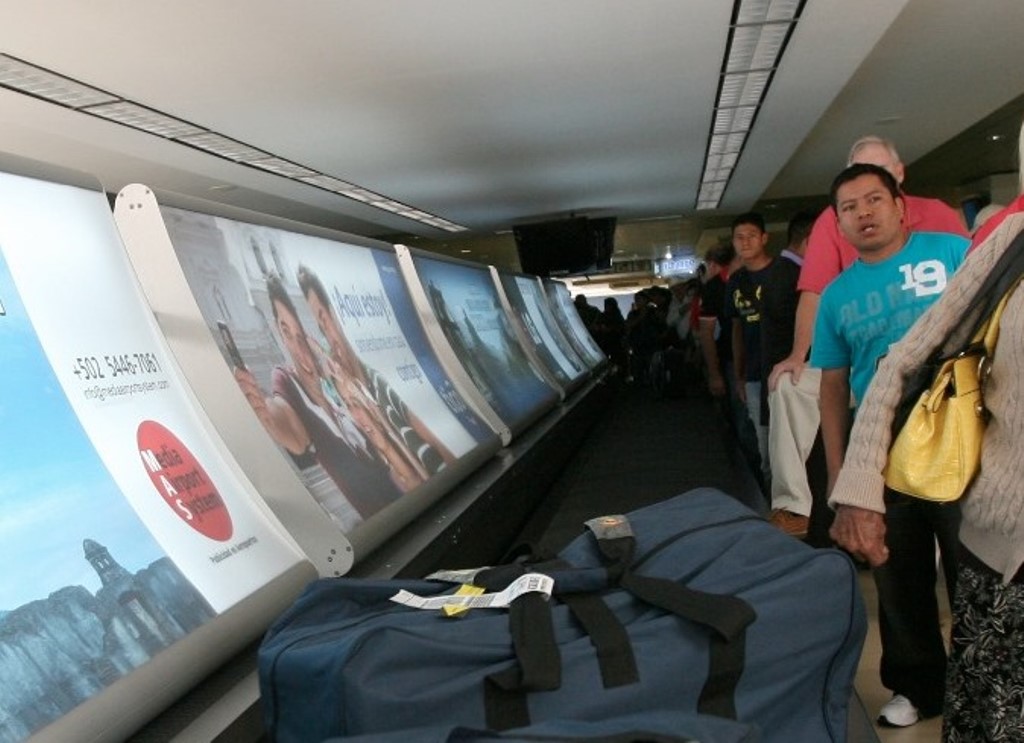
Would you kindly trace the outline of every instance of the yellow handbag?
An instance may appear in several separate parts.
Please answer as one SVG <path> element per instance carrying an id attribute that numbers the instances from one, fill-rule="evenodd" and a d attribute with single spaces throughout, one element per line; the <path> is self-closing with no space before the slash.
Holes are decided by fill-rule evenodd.
<path id="1" fill-rule="evenodd" d="M 883 476 L 889 489 L 911 496 L 935 502 L 954 502 L 962 496 L 980 469 L 982 442 L 989 415 L 984 403 L 983 390 L 998 337 L 1000 317 L 1010 294 L 1016 287 L 1016 283 L 1004 294 L 988 319 L 976 332 L 965 350 L 940 364 L 929 387 L 923 391 L 893 441 Z"/>

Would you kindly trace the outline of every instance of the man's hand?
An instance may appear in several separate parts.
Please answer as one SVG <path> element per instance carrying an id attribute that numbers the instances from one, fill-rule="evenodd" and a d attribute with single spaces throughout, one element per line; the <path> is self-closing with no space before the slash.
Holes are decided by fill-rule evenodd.
<path id="1" fill-rule="evenodd" d="M 270 412 L 263 392 L 255 378 L 247 369 L 236 367 L 233 371 L 233 375 L 251 407 L 265 426 L 270 428 Z"/>
<path id="2" fill-rule="evenodd" d="M 772 369 L 769 375 L 768 380 L 769 390 L 774 391 L 783 375 L 788 374 L 792 374 L 791 383 L 795 385 L 798 383 L 806 364 L 803 356 L 796 357 L 790 356 L 776 364 Z"/>
<path id="3" fill-rule="evenodd" d="M 709 373 L 708 378 L 708 389 L 713 398 L 723 398 L 727 393 L 727 387 L 724 379 L 721 374 L 713 374 Z"/>
<path id="4" fill-rule="evenodd" d="M 834 541 L 856 558 L 864 561 L 874 568 L 886 563 L 890 552 L 885 544 L 885 533 L 886 529 L 884 515 L 874 511 L 853 506 L 841 505 L 836 512 L 836 516 L 829 532 Z"/>

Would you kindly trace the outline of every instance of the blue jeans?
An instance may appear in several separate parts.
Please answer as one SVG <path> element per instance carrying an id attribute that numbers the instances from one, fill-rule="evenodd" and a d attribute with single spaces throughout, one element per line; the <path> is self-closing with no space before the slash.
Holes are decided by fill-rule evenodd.
<path id="1" fill-rule="evenodd" d="M 746 404 L 746 409 L 754 434 L 754 440 L 760 460 L 760 467 L 764 488 L 770 488 L 771 474 L 768 445 L 768 426 L 761 423 L 761 402 L 762 381 L 752 382 L 747 380 L 745 384 Z M 769 490 L 765 495 L 771 495 Z"/>
<path id="2" fill-rule="evenodd" d="M 761 482 L 762 476 L 762 463 L 759 451 L 757 431 L 751 418 L 747 407 L 739 397 L 733 372 L 732 361 L 725 363 L 723 373 L 727 388 L 726 401 L 728 420 L 732 431 L 735 435 L 741 452 L 750 468 L 752 474 L 758 479 L 761 486 L 766 487 L 767 483 Z M 766 498 L 770 494 L 764 492 Z"/>
<path id="3" fill-rule="evenodd" d="M 959 503 L 939 504 L 898 494 L 886 490 L 886 541 L 890 554 L 887 563 L 874 571 L 879 603 L 879 623 L 882 649 L 881 680 L 885 687 L 910 699 L 923 716 L 930 717 L 942 713 L 945 685 L 946 653 L 940 626 L 937 595 L 936 541 L 938 542 L 949 601 L 952 606 L 957 574 L 958 533 L 960 518 Z"/>

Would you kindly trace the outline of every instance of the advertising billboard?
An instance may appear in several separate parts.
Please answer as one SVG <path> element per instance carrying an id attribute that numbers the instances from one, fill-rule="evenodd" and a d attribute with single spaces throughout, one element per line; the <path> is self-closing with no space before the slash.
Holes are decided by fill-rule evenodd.
<path id="1" fill-rule="evenodd" d="M 574 347 L 591 369 L 597 369 L 607 363 L 607 358 L 584 325 L 573 303 L 568 288 L 561 282 L 548 279 L 536 279 L 542 283 L 553 313 L 559 324 Z"/>
<path id="2" fill-rule="evenodd" d="M 489 405 L 513 433 L 520 431 L 557 403 L 558 393 L 544 378 L 522 347 L 505 312 L 488 267 L 407 249 L 400 257 L 407 281 L 420 287 L 426 305 L 420 308 L 426 321 L 440 327 L 447 345 L 441 352 L 451 354 L 465 370 Z"/>
<path id="3" fill-rule="evenodd" d="M 518 326 L 520 339 L 527 350 L 532 351 L 538 361 L 552 376 L 560 389 L 570 391 L 579 386 L 589 375 L 589 368 L 573 348 L 560 329 L 551 311 L 542 286 L 535 277 L 499 271 L 492 265 L 491 272 L 499 287 L 507 311 Z"/>
<path id="4" fill-rule="evenodd" d="M 0 501 L 2 508 L 0 559 L 4 565 L 0 604 L 0 741 L 16 741 L 38 733 L 41 739 L 120 739 L 264 630 L 269 619 L 283 609 L 316 572 L 253 491 L 195 405 L 140 294 L 113 223 L 105 195 L 92 190 L 0 172 L 0 339 L 4 352 L 4 383 L 0 389 Z M 256 600 L 261 618 L 238 621 L 240 609 L 248 612 Z"/>
<path id="5" fill-rule="evenodd" d="M 155 221 L 172 248 L 182 276 L 211 338 L 250 409 L 235 411 L 261 425 L 311 495 L 359 551 L 368 551 L 499 448 L 497 435 L 460 396 L 428 344 L 391 249 L 371 247 L 150 201 L 147 209 L 125 209 L 120 202 L 116 214 L 130 252 L 138 256 L 152 254 L 161 241 L 138 230 L 140 220 Z M 169 281 L 165 275 L 149 281 Z"/>

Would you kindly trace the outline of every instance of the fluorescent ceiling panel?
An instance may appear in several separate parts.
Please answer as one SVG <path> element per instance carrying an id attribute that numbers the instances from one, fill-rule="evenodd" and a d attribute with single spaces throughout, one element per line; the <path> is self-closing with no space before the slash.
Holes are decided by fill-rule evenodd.
<path id="1" fill-rule="evenodd" d="M 203 133 L 203 129 L 187 122 L 163 114 L 132 102 L 120 100 L 115 102 L 89 106 L 81 109 L 87 113 L 166 138 L 176 138 Z"/>

